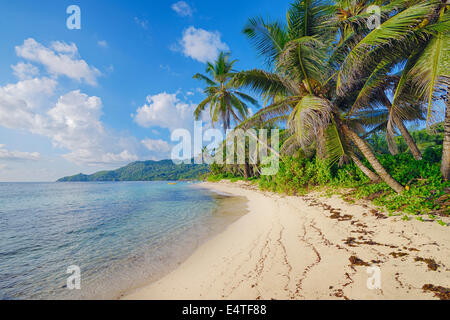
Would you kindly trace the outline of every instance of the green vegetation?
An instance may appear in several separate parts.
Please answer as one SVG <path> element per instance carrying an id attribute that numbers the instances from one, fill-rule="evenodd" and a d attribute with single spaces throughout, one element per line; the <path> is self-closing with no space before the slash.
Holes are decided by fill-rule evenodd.
<path id="1" fill-rule="evenodd" d="M 429 146 L 427 142 L 441 139 L 442 133 L 431 135 L 424 130 L 410 132 L 412 136 L 418 138 L 417 144 L 424 147 L 423 160 L 415 160 L 413 156 L 406 151 L 397 155 L 383 154 L 384 145 L 377 143 L 372 146 L 381 164 L 392 174 L 393 178 L 406 186 L 404 191 L 400 194 L 396 193 L 384 182 L 374 183 L 353 163 L 349 162 L 340 166 L 336 163 L 330 164 L 328 160 L 316 157 L 292 156 L 285 156 L 280 163 L 280 168 L 277 174 L 273 176 L 262 176 L 249 179 L 257 183 L 261 189 L 283 194 L 296 195 L 301 195 L 313 190 L 325 190 L 330 193 L 338 193 L 343 195 L 345 199 L 365 199 L 373 201 L 377 206 L 384 207 L 390 214 L 395 215 L 401 212 L 413 215 L 421 215 L 428 214 L 429 219 L 436 220 L 439 224 L 438 215 L 446 216 L 450 215 L 450 181 L 443 181 L 440 171 L 441 146 Z M 214 182 L 229 178 L 232 182 L 245 179 L 240 173 L 229 166 L 220 166 L 214 163 L 206 180 Z M 376 134 L 367 141 L 380 141 L 380 134 Z M 396 139 L 399 149 L 402 143 L 401 139 Z M 371 168 L 367 161 L 363 160 L 364 165 Z M 403 220 L 408 220 L 408 216 L 403 216 Z M 422 217 L 416 217 L 421 221 Z"/>
<path id="2" fill-rule="evenodd" d="M 79 182 L 102 181 L 166 181 L 189 180 L 194 180 L 199 178 L 203 174 L 209 171 L 208 166 L 207 165 L 185 164 L 176 165 L 170 160 L 164 160 L 162 161 L 145 161 L 135 162 L 113 171 L 102 171 L 89 175 L 79 174 L 74 176 L 61 178 L 57 182 Z"/>
<path id="3" fill-rule="evenodd" d="M 220 121 L 222 123 L 224 131 L 230 128 L 232 119 L 238 125 L 248 114 L 248 107 L 244 101 L 245 101 L 257 106 L 257 101 L 250 96 L 235 89 L 230 81 L 235 75 L 233 67 L 237 60 L 231 61 L 229 54 L 221 52 L 215 63 L 207 63 L 206 73 L 212 76 L 212 79 L 205 75 L 199 73 L 194 75 L 194 79 L 203 81 L 208 86 L 203 90 L 207 98 L 199 104 L 194 112 L 197 121 L 208 105 L 210 108 L 209 112 L 213 125 Z"/>
<path id="4" fill-rule="evenodd" d="M 257 180 L 261 188 L 291 194 L 307 192 L 312 189 L 325 186 L 333 192 L 348 187 L 352 192 L 345 197 L 369 199 L 395 213 L 449 215 L 450 145 L 450 50 L 450 6 L 439 0 L 395 0 L 389 1 L 367 0 L 350 1 L 296 0 L 289 7 L 285 23 L 257 17 L 249 20 L 243 31 L 267 65 L 266 69 L 227 72 L 226 81 L 219 87 L 236 90 L 247 89 L 261 96 L 265 104 L 257 113 L 245 119 L 235 117 L 237 129 L 283 128 L 280 169 L 275 176 L 259 176 L 262 159 L 255 165 L 211 165 L 210 181 L 224 178 Z M 209 103 L 212 110 L 230 112 L 238 107 L 223 91 L 212 98 L 217 104 L 207 100 L 198 107 L 200 111 Z M 368 10 L 373 4 L 380 8 L 380 26 L 372 26 L 367 22 L 374 17 Z M 407 123 L 426 124 L 427 130 L 409 131 Z M 216 117 L 225 127 L 229 127 L 228 117 Z M 444 117 L 435 118 L 445 108 Z M 204 91 L 211 97 L 209 85 Z M 435 124 L 443 120 L 442 126 Z"/>

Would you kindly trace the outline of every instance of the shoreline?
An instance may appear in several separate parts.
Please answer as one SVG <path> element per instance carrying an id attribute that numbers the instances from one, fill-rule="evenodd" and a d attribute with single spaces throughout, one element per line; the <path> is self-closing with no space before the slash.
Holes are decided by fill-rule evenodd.
<path id="1" fill-rule="evenodd" d="M 245 183 L 202 183 L 195 186 L 247 198 L 248 213 L 231 224 L 222 232 L 203 244 L 185 261 L 161 279 L 127 293 L 120 299 L 181 300 L 233 299 L 237 300 L 304 299 L 439 299 L 432 290 L 439 287 L 450 288 L 450 233 L 447 228 L 434 223 L 426 223 L 415 220 L 405 222 L 397 217 L 387 217 L 368 203 L 348 204 L 337 196 L 326 198 L 311 194 L 302 197 L 280 195 L 256 190 Z M 370 275 L 367 270 L 368 266 L 378 267 L 381 275 L 381 289 L 368 289 L 367 282 Z"/>

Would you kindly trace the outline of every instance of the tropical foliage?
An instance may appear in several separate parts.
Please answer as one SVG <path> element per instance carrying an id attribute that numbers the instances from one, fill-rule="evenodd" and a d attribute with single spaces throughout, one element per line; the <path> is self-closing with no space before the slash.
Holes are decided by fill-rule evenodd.
<path id="1" fill-rule="evenodd" d="M 281 150 L 283 155 L 282 168 L 276 177 L 261 177 L 262 187 L 291 192 L 300 190 L 310 185 L 333 184 L 351 171 L 354 179 L 347 184 L 352 187 L 358 182 L 358 190 L 379 190 L 391 195 L 396 193 L 398 204 L 406 193 L 422 193 L 428 200 L 440 197 L 447 187 L 450 176 L 450 113 L 449 109 L 450 63 L 450 6 L 441 0 L 334 0 L 297 0 L 288 9 L 286 23 L 258 17 L 250 19 L 242 31 L 265 62 L 265 68 L 226 73 L 227 87 L 250 91 L 260 95 L 265 105 L 250 117 L 235 117 L 237 129 L 277 127 L 286 129 Z M 216 174 L 239 176 L 239 167 L 215 166 L 212 171 Z M 428 141 L 421 139 L 425 131 L 410 132 L 406 124 L 426 125 Z M 207 101 L 219 101 L 212 93 L 218 92 L 208 88 L 204 90 L 208 95 Z M 221 104 L 220 110 L 228 110 L 232 104 Z M 200 104 L 196 115 L 205 107 L 205 102 Z M 259 170 L 251 170 L 256 177 Z M 223 122 L 229 125 L 225 115 Z M 211 110 L 218 109 L 214 103 Z M 222 54 L 216 64 L 224 58 Z M 443 120 L 442 126 L 435 125 Z M 417 181 L 424 181 L 425 187 Z M 428 188 L 436 188 L 432 193 Z"/>
<path id="2" fill-rule="evenodd" d="M 257 106 L 257 101 L 250 96 L 242 92 L 237 91 L 231 81 L 235 74 L 233 67 L 237 60 L 229 61 L 229 54 L 221 52 L 216 62 L 207 64 L 206 72 L 213 77 L 211 78 L 206 75 L 198 73 L 193 78 L 206 82 L 207 87 L 203 90 L 207 98 L 198 105 L 194 112 L 197 121 L 208 105 L 213 126 L 217 122 L 221 121 L 225 131 L 230 128 L 233 120 L 237 124 L 247 117 L 249 109 L 246 103 L 250 103 Z"/>

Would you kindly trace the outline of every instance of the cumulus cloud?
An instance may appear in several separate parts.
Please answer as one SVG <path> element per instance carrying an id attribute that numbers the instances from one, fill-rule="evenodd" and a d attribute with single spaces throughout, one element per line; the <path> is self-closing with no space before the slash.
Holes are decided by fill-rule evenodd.
<path id="1" fill-rule="evenodd" d="M 26 39 L 23 45 L 15 47 L 18 56 L 26 60 L 44 65 L 43 71 L 48 72 L 47 76 L 38 77 L 39 69 L 30 63 L 20 62 L 12 67 L 13 72 L 20 80 L 16 83 L 0 86 L 0 126 L 11 129 L 26 131 L 49 138 L 54 147 L 68 151 L 62 157 L 77 164 L 88 165 L 121 164 L 138 160 L 146 149 L 139 140 L 128 134 L 117 132 L 106 127 L 101 120 L 103 103 L 99 97 L 86 95 L 79 90 L 73 90 L 57 97 L 56 90 L 60 91 L 57 77 L 61 75 L 91 84 L 95 84 L 99 73 L 95 68 L 91 67 L 79 57 L 77 45 L 58 41 L 52 42 L 50 46 L 46 47 L 32 39 Z M 21 159 L 36 160 L 40 154 L 6 150 L 2 144 L 0 150 L 0 159 Z"/>
<path id="2" fill-rule="evenodd" d="M 126 132 L 119 132 L 107 127 L 101 119 L 103 107 L 100 97 L 87 95 L 79 90 L 64 92 L 58 82 L 58 76 L 65 75 L 71 78 L 93 84 L 96 80 L 96 72 L 79 55 L 76 45 L 57 41 L 46 47 L 29 38 L 20 46 L 16 47 L 17 55 L 26 60 L 11 67 L 19 80 L 15 83 L 0 86 L 0 127 L 25 131 L 48 138 L 54 147 L 63 150 L 62 158 L 80 165 L 109 167 L 121 165 L 141 159 L 159 159 L 167 157 L 171 147 L 167 141 L 148 139 L 140 140 Z M 192 128 L 194 104 L 184 102 L 178 99 L 176 94 L 161 93 L 157 95 L 147 97 L 147 103 L 138 109 L 134 117 L 136 122 L 145 127 L 154 126 L 171 129 L 180 128 Z M 28 159 L 38 166 L 40 154 L 31 152 L 11 151 L 0 145 L 0 159 Z M 44 67 L 39 69 L 29 62 L 39 63 Z"/>
<path id="3" fill-rule="evenodd" d="M 111 162 L 118 163 L 128 163 L 134 161 L 136 161 L 140 158 L 136 155 L 131 153 L 127 150 L 125 150 L 120 153 L 115 154 L 113 153 L 108 153 L 102 156 L 102 160 L 101 163 L 113 163 Z"/>
<path id="4" fill-rule="evenodd" d="M 127 149 L 125 144 L 121 144 L 120 138 L 108 131 L 100 120 L 102 113 L 102 103 L 100 98 L 93 96 L 89 96 L 77 90 L 68 93 L 58 99 L 56 105 L 47 112 L 48 121 L 45 127 L 41 128 L 41 133 L 50 137 L 55 146 L 66 149 L 71 150 L 71 152 L 64 155 L 66 159 L 76 163 L 83 163 L 93 165 L 107 163 L 124 163 L 137 160 L 138 156 L 132 153 Z"/>
<path id="5" fill-rule="evenodd" d="M 42 64 L 51 75 L 58 76 L 63 75 L 80 82 L 84 81 L 88 84 L 93 85 L 97 85 L 97 79 L 101 74 L 99 70 L 94 67 L 89 66 L 85 61 L 79 58 L 78 49 L 75 44 L 69 44 L 58 41 L 53 42 L 49 48 L 39 43 L 32 38 L 29 38 L 24 41 L 23 45 L 14 47 L 18 56 L 32 62 Z"/>
<path id="6" fill-rule="evenodd" d="M 219 54 L 220 51 L 225 51 L 230 50 L 226 43 L 222 42 L 220 33 L 217 31 L 212 32 L 199 28 L 198 29 L 192 26 L 184 30 L 182 38 L 179 42 L 182 49 L 184 55 L 200 62 L 204 63 L 215 60 Z"/>
<path id="7" fill-rule="evenodd" d="M 0 144 L 0 159 L 5 160 L 37 160 L 40 158 L 40 154 L 36 152 L 32 152 L 32 153 L 28 152 L 14 151 L 10 151 L 6 149 L 4 144 Z"/>
<path id="8" fill-rule="evenodd" d="M 40 115 L 35 113 L 44 108 L 48 101 L 49 96 L 52 96 L 57 85 L 55 80 L 47 78 L 33 79 L 20 81 L 15 84 L 9 84 L 0 88 L 0 126 L 12 129 L 19 129 L 33 131 L 35 127 L 41 127 L 44 120 Z"/>
<path id="9" fill-rule="evenodd" d="M 180 16 L 183 17 L 187 17 L 187 16 L 191 17 L 193 14 L 193 10 L 190 6 L 189 4 L 184 1 L 179 1 L 175 3 L 170 7 Z"/>
<path id="10" fill-rule="evenodd" d="M 154 126 L 158 126 L 163 128 L 167 128 L 171 131 L 178 128 L 190 128 L 193 124 L 193 111 L 196 105 L 183 102 L 177 98 L 177 94 L 169 94 L 165 92 L 151 96 L 150 94 L 146 99 L 147 103 L 137 109 L 134 119 L 140 126 L 148 128 Z"/>
<path id="11" fill-rule="evenodd" d="M 142 140 L 141 143 L 150 151 L 154 151 L 160 153 L 166 153 L 170 152 L 172 148 L 169 143 L 163 140 L 159 139 L 156 140 L 147 138 L 147 139 Z"/>
<path id="12" fill-rule="evenodd" d="M 13 74 L 20 80 L 26 80 L 31 79 L 35 77 L 39 74 L 39 69 L 33 65 L 29 63 L 19 62 L 18 64 L 10 66 L 13 70 Z"/>
<path id="13" fill-rule="evenodd" d="M 83 94 L 79 90 L 73 91 L 59 97 L 52 107 L 51 102 L 57 82 L 53 79 L 45 78 L 40 79 L 26 80 L 0 87 L 0 126 L 12 129 L 26 130 L 34 134 L 48 137 L 52 142 L 54 146 L 70 151 L 62 157 L 74 163 L 91 165 L 113 163 L 124 163 L 139 159 L 133 151 L 139 149 L 135 147 L 140 143 L 131 137 L 123 137 L 106 129 L 100 118 L 102 114 L 102 103 L 100 98 Z M 2 154 L 5 158 L 7 154 L 3 149 Z"/>
<path id="14" fill-rule="evenodd" d="M 36 110 L 31 103 L 33 96 L 32 92 L 22 93 L 17 90 L 12 92 L 12 88 L 24 87 L 32 90 L 42 79 L 27 80 L 33 85 L 21 83 L 0 88 L 0 125 L 9 128 L 26 130 L 50 138 L 55 147 L 69 150 L 69 153 L 62 155 L 65 159 L 80 164 L 95 165 L 113 163 L 124 163 L 137 160 L 138 156 L 128 149 L 133 146 L 132 137 L 122 137 L 106 129 L 100 118 L 102 114 L 102 102 L 100 98 L 86 95 L 78 90 L 72 91 L 58 98 L 54 106 L 46 110 Z M 37 97 L 43 92 L 33 92 Z M 10 92 L 5 98 L 5 91 Z M 15 97 L 13 93 L 18 93 Z M 133 144 L 138 145 L 138 141 Z M 47 79 L 43 80 L 52 81 Z"/>
<path id="15" fill-rule="evenodd" d="M 74 43 L 68 44 L 64 42 L 60 41 L 55 41 L 51 43 L 51 47 L 54 51 L 58 53 L 67 54 L 72 57 L 76 56 L 78 53 L 78 49 L 76 45 Z"/>

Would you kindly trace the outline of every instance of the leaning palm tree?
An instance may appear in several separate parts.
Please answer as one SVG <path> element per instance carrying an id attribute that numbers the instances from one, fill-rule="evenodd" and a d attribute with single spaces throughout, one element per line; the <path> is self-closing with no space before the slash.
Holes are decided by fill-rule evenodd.
<path id="1" fill-rule="evenodd" d="M 349 146 L 355 146 L 366 158 L 381 178 L 398 193 L 405 189 L 383 168 L 368 145 L 356 132 L 360 125 L 353 118 L 346 116 L 345 110 L 352 96 L 336 99 L 333 91 L 335 72 L 330 63 L 329 54 L 332 42 L 335 37 L 330 30 L 322 27 L 329 18 L 330 11 L 325 1 L 300 0 L 292 5 L 288 15 L 288 26 L 284 27 L 279 24 L 260 24 L 249 34 L 251 39 L 257 39 L 256 44 L 261 53 L 269 56 L 269 60 L 273 66 L 273 72 L 261 70 L 251 70 L 237 74 L 233 80 L 239 85 L 246 86 L 267 96 L 273 96 L 273 103 L 262 109 L 251 118 L 243 122 L 241 126 L 250 125 L 256 121 L 274 121 L 273 119 L 286 122 L 293 135 L 285 143 L 292 145 L 297 144 L 305 148 L 315 142 L 318 149 L 325 149 L 331 161 L 342 161 L 350 155 L 358 166 L 362 165 Z M 369 168 L 363 170 L 373 180 L 377 179 L 375 174 L 370 174 Z M 258 20 L 250 20 L 251 27 Z"/>
<path id="2" fill-rule="evenodd" d="M 324 71 L 327 55 L 326 51 L 334 36 L 330 30 L 321 28 L 322 24 L 329 19 L 332 9 L 325 1 L 317 0 L 297 0 L 290 7 L 287 13 L 287 21 L 285 25 L 279 22 L 265 20 L 261 17 L 250 19 L 243 31 L 255 46 L 261 56 L 265 57 L 268 68 L 275 71 L 271 74 L 262 70 L 252 70 L 246 73 L 240 73 L 239 77 L 243 82 L 257 80 L 252 84 L 248 83 L 252 89 L 260 92 L 266 100 L 272 103 L 263 113 L 267 111 L 273 115 L 270 120 L 272 124 L 278 121 L 287 121 L 286 110 L 293 114 L 299 111 L 301 98 L 307 95 L 319 94 L 322 89 L 319 84 L 324 82 L 329 70 Z M 314 134 L 320 138 L 316 140 L 316 146 L 319 157 L 325 156 L 324 126 L 312 126 L 309 135 L 310 139 Z M 258 79 L 263 81 L 270 77 L 267 87 L 259 87 Z M 303 145 L 309 144 L 313 142 L 305 137 L 301 140 Z M 295 126 L 291 126 L 291 133 L 296 134 Z M 291 143 L 294 137 L 287 141 Z M 293 64 L 297 67 L 292 69 Z M 294 124 L 292 120 L 288 123 Z"/>
<path id="3" fill-rule="evenodd" d="M 213 125 L 220 121 L 224 131 L 231 128 L 233 119 L 236 125 L 241 122 L 247 117 L 249 110 L 247 102 L 257 106 L 258 102 L 250 96 L 242 92 L 238 91 L 231 81 L 236 72 L 232 69 L 237 60 L 230 61 L 228 53 L 221 52 L 214 63 L 207 63 L 206 73 L 209 75 L 198 74 L 194 75 L 194 79 L 203 80 L 207 86 L 204 90 L 206 97 L 197 107 L 194 112 L 195 117 L 197 121 L 209 105 L 211 120 Z"/>
<path id="4" fill-rule="evenodd" d="M 443 177 L 446 181 L 450 180 L 450 95 L 447 95 L 445 117 L 444 131 L 443 152 L 442 156 L 441 171 Z"/>
<path id="5" fill-rule="evenodd" d="M 361 65 L 372 66 L 382 64 L 394 66 L 403 60 L 404 64 L 390 105 L 391 115 L 388 126 L 388 131 L 392 131 L 393 125 L 407 118 L 411 113 L 411 107 L 425 108 L 427 127 L 430 127 L 440 106 L 439 101 L 446 101 L 450 84 L 450 58 L 449 54 L 450 40 L 450 15 L 446 1 L 436 0 L 421 1 L 415 0 L 413 1 L 390 1 L 401 4 L 406 3 L 410 6 L 389 15 L 381 25 L 364 36 L 350 51 L 340 69 L 338 79 L 338 93 L 345 94 L 357 81 L 354 73 Z M 445 134 L 441 169 L 444 179 L 450 179 L 450 128 Z M 448 102 L 446 102 L 445 122 L 449 123 Z"/>
<path id="6" fill-rule="evenodd" d="M 422 155 L 405 125 L 403 120 L 423 120 L 423 108 L 417 104 L 404 108 L 403 113 L 404 117 L 398 116 L 398 108 L 392 108 L 392 100 L 388 98 L 387 92 L 396 93 L 402 82 L 398 80 L 402 72 L 398 72 L 399 65 L 406 62 L 411 51 L 415 49 L 413 44 L 407 46 L 392 43 L 389 47 L 389 54 L 380 50 L 373 51 L 370 59 L 365 59 L 365 63 L 354 63 L 358 66 L 353 69 L 354 73 L 342 81 L 343 73 L 339 71 L 338 84 L 342 86 L 346 85 L 344 94 L 356 87 L 359 92 L 350 112 L 366 106 L 371 98 L 371 103 L 387 109 L 390 114 L 386 135 L 390 153 L 395 154 L 399 153 L 394 140 L 394 125 L 398 128 L 415 159 L 422 160 Z M 342 64 L 348 56 L 348 52 L 353 50 L 365 37 L 372 33 L 367 23 L 373 13 L 369 10 L 371 5 L 379 5 L 380 21 L 385 21 L 392 16 L 393 12 L 401 12 L 414 3 L 401 0 L 387 1 L 361 0 L 354 2 L 341 0 L 336 2 L 336 14 L 329 22 L 338 29 L 339 39 L 333 58 Z"/>

